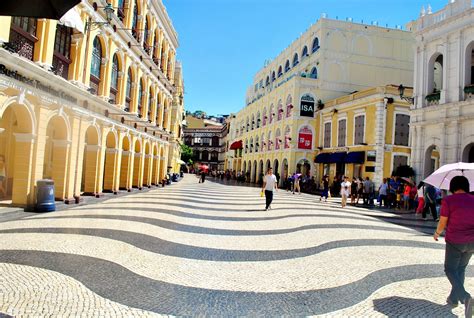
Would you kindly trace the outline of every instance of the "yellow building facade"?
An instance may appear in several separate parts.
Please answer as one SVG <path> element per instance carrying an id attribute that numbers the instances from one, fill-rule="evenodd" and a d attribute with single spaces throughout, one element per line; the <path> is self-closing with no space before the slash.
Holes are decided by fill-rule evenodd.
<path id="1" fill-rule="evenodd" d="M 414 40 L 411 33 L 397 29 L 393 29 L 323 18 L 313 25 L 273 60 L 265 63 L 264 67 L 255 74 L 252 86 L 247 90 L 246 107 L 231 117 L 227 168 L 242 172 L 250 182 L 258 182 L 268 167 L 272 167 L 275 173 L 282 181 L 290 174 L 297 172 L 313 176 L 317 173 L 317 168 L 313 163 L 315 151 L 320 145 L 318 137 L 320 127 L 317 120 L 321 107 L 326 101 L 358 91 L 382 85 L 402 83 L 406 86 L 413 86 L 413 48 Z"/>
<path id="2" fill-rule="evenodd" d="M 0 86 L 0 154 L 6 160 L 6 186 L 9 199 L 13 205 L 33 207 L 35 203 L 35 186 L 38 179 L 54 179 L 56 199 L 70 203 L 79 201 L 83 194 L 99 196 L 104 192 L 138 189 L 158 184 L 169 170 L 176 169 L 177 151 L 175 146 L 180 140 L 183 105 L 183 86 L 182 73 L 175 59 L 178 44 L 177 35 L 161 2 L 113 0 L 112 4 L 116 11 L 108 22 L 104 10 L 93 2 L 83 2 L 74 9 L 87 27 L 85 31 L 72 29 L 53 20 L 13 17 L 0 17 Z"/>
<path id="3" fill-rule="evenodd" d="M 378 185 L 386 177 L 390 177 L 395 168 L 401 165 L 409 165 L 411 157 L 410 126 L 410 103 L 400 98 L 397 85 L 390 85 L 365 90 L 326 102 L 323 109 L 318 114 L 316 118 L 318 147 L 315 154 L 316 180 L 321 180 L 322 176 L 329 175 L 331 182 L 334 178 L 343 176 L 364 178 L 368 177 Z M 405 96 L 412 96 L 412 89 L 405 89 Z"/>

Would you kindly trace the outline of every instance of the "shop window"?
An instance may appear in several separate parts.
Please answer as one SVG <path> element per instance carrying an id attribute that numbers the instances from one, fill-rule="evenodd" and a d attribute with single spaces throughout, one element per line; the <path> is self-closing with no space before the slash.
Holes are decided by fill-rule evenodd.
<path id="1" fill-rule="evenodd" d="M 403 155 L 394 155 L 393 160 L 393 169 L 392 171 L 396 170 L 398 167 L 403 166 L 407 166 L 408 164 L 408 157 Z"/>

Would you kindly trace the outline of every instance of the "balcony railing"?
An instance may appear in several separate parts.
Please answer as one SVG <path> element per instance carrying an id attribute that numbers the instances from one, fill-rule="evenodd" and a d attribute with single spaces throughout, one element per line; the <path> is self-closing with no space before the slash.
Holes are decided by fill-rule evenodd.
<path id="1" fill-rule="evenodd" d="M 467 100 L 474 99 L 474 84 L 470 84 L 472 85 L 469 85 L 464 88 L 465 100 Z"/>
<path id="2" fill-rule="evenodd" d="M 62 55 L 54 51 L 52 65 L 54 73 L 62 77 L 67 80 L 68 78 L 68 69 L 71 62 L 71 61 Z"/>
<path id="3" fill-rule="evenodd" d="M 15 25 L 12 25 L 11 29 L 9 42 L 7 46 L 7 49 L 20 55 L 30 60 L 33 60 L 34 54 L 34 46 L 38 39 L 29 33 L 20 28 Z"/>

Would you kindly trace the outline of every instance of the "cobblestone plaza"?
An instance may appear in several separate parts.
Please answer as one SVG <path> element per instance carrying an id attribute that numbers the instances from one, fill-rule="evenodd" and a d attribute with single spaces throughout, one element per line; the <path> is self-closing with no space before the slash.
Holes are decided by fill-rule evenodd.
<path id="1" fill-rule="evenodd" d="M 66 210 L 45 214 L 30 214 L 12 218 L 9 210 L 0 214 L 0 273 L 0 313 L 9 316 L 141 317 L 162 315 L 185 316 L 344 316 L 369 317 L 388 316 L 453 317 L 462 315 L 464 306 L 453 309 L 445 305 L 449 284 L 443 273 L 444 240 L 433 241 L 434 222 L 417 220 L 412 216 L 356 207 L 341 209 L 337 198 L 321 204 L 317 197 L 278 191 L 270 212 L 263 211 L 264 203 L 257 188 L 223 184 L 210 181 L 200 185 L 194 176 L 188 174 L 183 180 L 169 187 L 140 192 Z M 468 290 L 474 290 L 471 267 L 466 281 Z"/>

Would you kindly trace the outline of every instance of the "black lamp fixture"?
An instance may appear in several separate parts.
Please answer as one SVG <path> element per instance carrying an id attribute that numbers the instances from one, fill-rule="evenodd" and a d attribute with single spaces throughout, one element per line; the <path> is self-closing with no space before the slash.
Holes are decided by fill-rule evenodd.
<path id="1" fill-rule="evenodd" d="M 400 87 L 399 85 L 398 89 L 400 96 L 401 99 L 407 101 L 411 104 L 414 104 L 414 99 L 415 98 L 411 97 L 404 96 L 405 90 L 406 88 L 402 85 L 404 84 L 400 84 Z"/>

